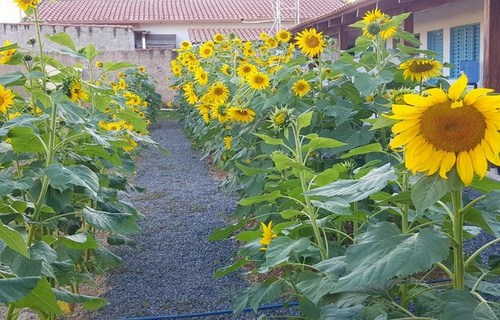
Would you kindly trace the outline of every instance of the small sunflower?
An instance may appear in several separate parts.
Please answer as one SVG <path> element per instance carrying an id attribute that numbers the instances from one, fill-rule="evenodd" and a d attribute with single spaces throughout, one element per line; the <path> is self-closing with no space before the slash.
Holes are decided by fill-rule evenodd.
<path id="1" fill-rule="evenodd" d="M 269 87 L 270 86 L 270 82 L 269 77 L 265 74 L 261 72 L 252 72 L 247 78 L 248 84 L 249 82 L 250 87 L 256 90 L 263 90 Z"/>
<path id="2" fill-rule="evenodd" d="M 209 44 L 211 43 L 206 43 L 201 46 L 200 45 L 199 51 L 200 57 L 205 58 L 209 58 L 213 56 L 215 51 L 213 45 Z"/>
<path id="3" fill-rule="evenodd" d="M 371 11 L 366 12 L 366 13 L 362 20 L 365 25 L 363 29 L 363 34 L 368 37 L 373 38 L 379 34 L 382 39 L 386 40 L 393 37 L 397 32 L 397 27 L 386 24 L 390 21 L 390 17 L 385 14 L 377 8 Z"/>
<path id="4" fill-rule="evenodd" d="M 182 41 L 180 44 L 180 48 L 183 50 L 189 50 L 193 47 L 192 46 L 191 42 L 187 41 Z"/>
<path id="5" fill-rule="evenodd" d="M 311 88 L 309 82 L 303 79 L 297 81 L 293 84 L 292 89 L 293 93 L 297 96 L 302 97 L 306 95 L 310 92 Z"/>
<path id="6" fill-rule="evenodd" d="M 228 110 L 228 114 L 231 120 L 238 122 L 249 123 L 253 121 L 255 117 L 255 111 L 249 108 L 235 107 L 230 107 Z"/>
<path id="7" fill-rule="evenodd" d="M 230 75 L 231 73 L 231 67 L 227 64 L 223 64 L 220 69 L 221 72 L 226 75 Z"/>
<path id="8" fill-rule="evenodd" d="M 441 75 L 442 70 L 443 66 L 439 61 L 430 59 L 418 58 L 413 58 L 406 61 L 400 65 L 400 69 L 403 70 L 403 75 L 405 79 L 418 82 L 425 81 L 431 78 L 436 77 Z"/>
<path id="9" fill-rule="evenodd" d="M 393 115 L 388 117 L 399 121 L 391 128 L 395 136 L 390 143 L 390 147 L 394 149 L 403 148 L 406 167 L 413 172 L 421 172 L 427 175 L 432 175 L 438 172 L 442 178 L 447 178 L 447 173 L 455 167 L 460 178 L 466 186 L 472 182 L 475 173 L 480 179 L 486 175 L 489 162 L 500 166 L 500 135 L 498 131 L 500 127 L 500 95 L 487 95 L 494 90 L 481 88 L 466 92 L 468 80 L 464 73 L 446 92 L 439 88 L 430 89 L 425 92 L 426 96 L 409 94 L 404 97 L 406 104 L 402 105 L 393 104 L 392 109 Z"/>
<path id="10" fill-rule="evenodd" d="M 296 37 L 297 44 L 301 51 L 306 55 L 311 58 L 315 57 L 319 55 L 324 51 L 326 44 L 323 34 L 315 29 L 306 29 L 298 34 L 297 39 Z"/>
<path id="11" fill-rule="evenodd" d="M 259 35 L 259 39 L 263 41 L 266 41 L 270 36 L 269 34 L 265 32 L 261 32 Z"/>
<path id="12" fill-rule="evenodd" d="M 292 110 L 285 107 L 281 108 L 276 108 L 272 113 L 270 116 L 268 121 L 269 121 L 272 128 L 276 130 L 279 130 L 288 126 L 289 125 L 292 113 Z"/>
<path id="13" fill-rule="evenodd" d="M 226 85 L 222 82 L 219 81 L 212 84 L 208 91 L 209 98 L 215 106 L 216 105 L 220 105 L 224 104 L 227 100 L 229 96 L 229 90 Z"/>
<path id="14" fill-rule="evenodd" d="M 240 78 L 246 79 L 251 73 L 257 72 L 257 68 L 255 65 L 248 63 L 243 63 L 237 68 L 237 72 Z"/>
<path id="15" fill-rule="evenodd" d="M 262 236 L 259 242 L 262 245 L 261 249 L 262 251 L 266 251 L 271 243 L 273 239 L 277 237 L 277 235 L 272 229 L 273 225 L 271 220 L 267 225 L 261 222 L 261 226 Z"/>
<path id="16" fill-rule="evenodd" d="M 224 35 L 223 35 L 219 33 L 218 33 L 214 35 L 213 39 L 214 41 L 219 43 L 220 42 L 224 41 L 225 40 Z"/>
<path id="17" fill-rule="evenodd" d="M 200 68 L 198 68 L 195 73 L 195 78 L 198 83 L 203 86 L 207 84 L 208 82 L 208 74 L 204 69 Z"/>
<path id="18" fill-rule="evenodd" d="M 139 66 L 138 69 L 139 72 L 142 73 L 146 73 L 146 67 L 144 66 Z"/>
<path id="19" fill-rule="evenodd" d="M 96 61 L 95 63 L 95 67 L 99 69 L 103 68 L 104 64 L 102 61 Z"/>
<path id="20" fill-rule="evenodd" d="M 281 30 L 277 32 L 276 37 L 280 42 L 285 43 L 289 42 L 290 41 L 292 36 L 290 32 L 287 30 Z"/>
<path id="21" fill-rule="evenodd" d="M 225 136 L 223 139 L 224 148 L 227 150 L 231 150 L 232 148 L 233 141 L 233 137 L 231 136 Z"/>
<path id="22" fill-rule="evenodd" d="M 76 102 L 87 101 L 89 97 L 87 92 L 82 88 L 82 85 L 80 81 L 74 81 L 70 86 L 69 91 L 70 95 L 69 96 L 71 101 Z"/>
<path id="23" fill-rule="evenodd" d="M 34 8 L 38 5 L 41 0 L 14 0 L 18 7 L 24 11 Z"/>
<path id="24" fill-rule="evenodd" d="M 272 49 L 277 47 L 278 46 L 278 42 L 275 38 L 269 37 L 271 38 L 266 39 L 265 43 L 267 48 Z"/>
<path id="25" fill-rule="evenodd" d="M 14 93 L 10 90 L 5 88 L 4 86 L 0 85 L 0 112 L 5 114 L 6 112 L 7 114 L 8 109 L 11 108 L 14 103 Z"/>

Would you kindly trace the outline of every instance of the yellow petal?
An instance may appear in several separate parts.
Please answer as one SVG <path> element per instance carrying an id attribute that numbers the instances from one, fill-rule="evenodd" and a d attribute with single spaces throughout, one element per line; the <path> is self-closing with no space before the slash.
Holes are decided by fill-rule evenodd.
<path id="1" fill-rule="evenodd" d="M 488 168 L 488 166 L 484 152 L 481 146 L 477 146 L 476 148 L 468 152 L 472 162 L 474 170 L 479 177 L 482 178 L 486 175 Z"/>
<path id="2" fill-rule="evenodd" d="M 419 130 L 418 126 L 409 129 L 397 135 L 392 139 L 390 143 L 390 147 L 393 149 L 400 147 L 408 143 L 409 142 L 418 135 L 419 131 Z"/>
<path id="3" fill-rule="evenodd" d="M 462 181 L 465 185 L 469 185 L 472 182 L 474 173 L 472 162 L 472 161 L 467 151 L 463 151 L 461 152 L 460 152 L 457 158 L 457 170 L 458 174 Z"/>
<path id="4" fill-rule="evenodd" d="M 434 102 L 434 103 L 438 104 L 443 103 L 448 101 L 448 97 L 446 93 L 440 88 L 430 88 L 432 89 L 425 90 L 425 93 L 429 95 L 433 98 Z"/>
<path id="5" fill-rule="evenodd" d="M 450 87 L 448 92 L 449 98 L 453 101 L 459 100 L 461 97 L 466 88 L 468 83 L 468 79 L 466 75 L 463 73 L 462 74 Z"/>
<path id="6" fill-rule="evenodd" d="M 446 152 L 444 151 L 435 151 L 427 172 L 428 175 L 432 175 L 436 173 L 440 168 L 442 160 L 446 154 Z"/>
<path id="7" fill-rule="evenodd" d="M 500 152 L 500 136 L 496 128 L 488 124 L 485 133 L 485 137 L 484 137 L 492 148 L 493 152 L 497 152 L 496 153 Z"/>
<path id="8" fill-rule="evenodd" d="M 479 89 L 474 89 L 467 93 L 465 97 L 464 98 L 464 103 L 467 105 L 471 105 L 475 103 L 479 97 L 483 96 L 489 93 L 494 91 L 493 89 L 483 88 L 477 88 Z"/>
<path id="9" fill-rule="evenodd" d="M 482 96 L 478 97 L 474 103 L 475 107 L 481 110 L 488 110 L 495 111 L 500 108 L 500 95 L 492 95 L 488 96 Z"/>
<path id="10" fill-rule="evenodd" d="M 500 157 L 498 156 L 498 152 L 495 153 L 492 149 L 488 142 L 487 143 L 486 139 L 483 139 L 480 146 L 481 146 L 483 150 L 487 160 L 495 165 L 500 166 Z"/>
<path id="11" fill-rule="evenodd" d="M 420 125 L 420 121 L 419 121 L 405 120 L 407 121 L 402 121 L 395 124 L 392 128 L 392 132 L 396 134 L 399 133 L 400 133 L 414 127 Z"/>
<path id="12" fill-rule="evenodd" d="M 425 144 L 424 144 L 421 150 L 418 154 L 417 160 L 415 166 L 415 170 L 420 172 L 424 172 L 428 171 L 432 163 L 434 154 L 434 149 L 432 145 L 428 143 L 427 143 Z"/>
<path id="13" fill-rule="evenodd" d="M 447 179 L 447 174 L 453 167 L 455 163 L 456 159 L 455 153 L 451 152 L 446 152 L 442 159 L 440 167 L 439 174 L 442 178 Z"/>
<path id="14" fill-rule="evenodd" d="M 415 106 L 423 107 L 427 107 L 431 105 L 433 103 L 432 102 L 431 98 L 420 96 L 422 95 L 412 94 L 408 94 L 404 95 L 404 100 L 407 104 Z"/>

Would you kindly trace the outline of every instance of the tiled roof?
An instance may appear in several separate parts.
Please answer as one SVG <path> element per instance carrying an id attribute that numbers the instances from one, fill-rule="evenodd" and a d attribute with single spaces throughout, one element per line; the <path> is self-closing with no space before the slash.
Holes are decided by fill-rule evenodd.
<path id="1" fill-rule="evenodd" d="M 248 41 L 253 40 L 257 40 L 261 32 L 269 32 L 269 28 L 201 28 L 197 29 L 188 29 L 189 38 L 191 42 L 195 43 L 199 43 L 207 41 L 212 39 L 215 34 L 219 33 L 224 35 L 228 35 L 233 34 L 244 40 Z"/>
<path id="2" fill-rule="evenodd" d="M 40 7 L 40 16 L 42 20 L 48 23 L 109 24 L 131 24 L 199 22 L 227 22 L 256 21 L 266 19 L 272 19 L 273 15 L 272 5 L 275 0 L 56 0 L 44 0 Z M 313 18 L 335 10 L 344 5 L 344 0 L 300 0 L 300 14 L 302 20 Z M 282 0 L 282 13 L 284 20 L 293 20 L 295 15 L 295 0 Z"/>

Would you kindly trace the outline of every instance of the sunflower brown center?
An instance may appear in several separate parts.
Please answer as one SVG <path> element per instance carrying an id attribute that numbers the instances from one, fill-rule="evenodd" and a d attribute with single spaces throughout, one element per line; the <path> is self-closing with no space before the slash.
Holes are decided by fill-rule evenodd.
<path id="1" fill-rule="evenodd" d="M 223 95 L 224 91 L 222 88 L 218 87 L 214 89 L 214 94 L 218 96 L 219 96 Z"/>
<path id="2" fill-rule="evenodd" d="M 420 127 L 424 138 L 437 149 L 452 152 L 468 151 L 480 144 L 485 135 L 486 127 L 485 119 L 481 112 L 470 106 L 452 109 L 450 103 L 445 103 L 433 106 L 423 113 Z"/>
<path id="3" fill-rule="evenodd" d="M 434 68 L 433 64 L 426 62 L 414 62 L 416 63 L 412 63 L 409 68 L 411 72 L 418 73 L 422 73 L 430 71 Z"/>
<path id="4" fill-rule="evenodd" d="M 255 78 L 254 76 L 254 82 L 257 84 L 263 84 L 264 82 L 264 78 L 260 76 L 256 76 Z"/>
<path id="5" fill-rule="evenodd" d="M 311 48 L 315 48 L 319 46 L 320 42 L 320 40 L 315 36 L 308 36 L 305 41 L 308 47 Z"/>

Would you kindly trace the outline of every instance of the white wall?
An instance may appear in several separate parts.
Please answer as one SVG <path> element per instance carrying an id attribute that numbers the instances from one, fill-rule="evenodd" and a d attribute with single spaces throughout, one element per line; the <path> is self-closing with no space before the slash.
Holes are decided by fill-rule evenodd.
<path id="1" fill-rule="evenodd" d="M 148 31 L 154 34 L 177 34 L 177 46 L 182 41 L 189 40 L 188 29 L 200 29 L 207 28 L 211 29 L 218 28 L 267 28 L 271 29 L 273 23 L 211 23 L 189 24 L 183 24 L 178 23 L 174 24 L 152 24 L 136 25 L 134 29 L 139 30 Z M 283 28 L 287 28 L 293 26 L 290 24 L 283 24 Z"/>
<path id="2" fill-rule="evenodd" d="M 480 79 L 482 79 L 484 42 L 483 0 L 465 0 L 414 13 L 414 33 L 419 34 L 422 44 L 421 48 L 427 49 L 427 32 L 436 30 L 443 29 L 443 61 L 450 63 L 450 48 L 451 34 L 450 29 L 454 27 L 472 24 L 480 23 L 480 36 L 481 40 L 480 55 Z M 445 70 L 445 74 L 449 76 L 449 70 Z"/>
<path id="3" fill-rule="evenodd" d="M 16 23 L 21 22 L 23 15 L 22 11 L 17 7 L 13 0 L 0 0 L 0 23 Z"/>

